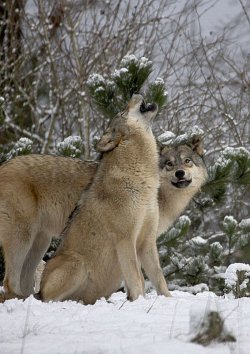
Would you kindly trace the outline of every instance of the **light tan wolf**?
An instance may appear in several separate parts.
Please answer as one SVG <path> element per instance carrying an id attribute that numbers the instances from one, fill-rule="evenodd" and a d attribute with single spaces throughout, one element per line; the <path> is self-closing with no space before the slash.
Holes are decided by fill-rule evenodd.
<path id="1" fill-rule="evenodd" d="M 80 198 L 82 191 L 91 184 L 99 163 L 49 155 L 28 155 L 17 157 L 0 166 L 0 242 L 3 247 L 5 259 L 5 278 L 4 282 L 5 292 L 0 298 L 0 302 L 6 299 L 14 297 L 26 297 L 34 292 L 34 274 L 37 266 L 49 246 L 51 239 L 60 235 L 68 219 Z M 203 154 L 202 141 L 195 137 L 187 144 L 171 148 L 162 146 L 160 150 L 160 185 L 158 197 L 160 214 L 159 218 L 158 235 L 167 230 L 186 207 L 192 198 L 199 190 L 206 178 L 206 169 L 201 157 Z"/>
<path id="2" fill-rule="evenodd" d="M 45 301 L 56 300 L 81 300 L 86 304 L 92 304 L 102 297 L 108 297 L 119 288 L 120 284 L 124 279 L 129 300 L 134 300 L 144 293 L 144 281 L 141 270 L 141 265 L 159 294 L 170 296 L 160 265 L 156 244 L 156 240 L 158 224 L 158 193 L 159 181 L 157 144 L 151 129 L 152 121 L 157 112 L 157 105 L 153 104 L 145 105 L 142 95 L 133 95 L 126 110 L 117 116 L 111 123 L 108 129 L 97 145 L 97 149 L 104 154 L 91 185 L 82 197 L 76 213 L 66 229 L 61 243 L 54 257 L 46 263 L 41 283 L 40 297 Z"/>

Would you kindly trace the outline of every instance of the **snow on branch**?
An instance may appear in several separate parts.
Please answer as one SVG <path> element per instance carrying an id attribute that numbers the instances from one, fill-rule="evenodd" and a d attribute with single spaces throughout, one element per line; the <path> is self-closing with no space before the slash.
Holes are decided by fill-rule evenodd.
<path id="1" fill-rule="evenodd" d="M 204 135 L 204 131 L 197 126 L 194 126 L 189 129 L 183 134 L 177 136 L 173 133 L 169 131 L 164 132 L 164 133 L 157 137 L 157 140 L 163 145 L 172 147 L 184 144 L 189 144 L 194 138 L 201 139 Z"/>
<path id="2" fill-rule="evenodd" d="M 27 138 L 20 138 L 15 144 L 6 157 L 6 160 L 9 160 L 16 156 L 21 155 L 25 155 L 30 153 L 32 149 L 33 141 Z"/>
<path id="3" fill-rule="evenodd" d="M 249 264 L 241 263 L 235 263 L 230 265 L 229 265 L 225 273 L 225 285 L 227 289 L 228 290 L 233 293 L 236 298 L 238 298 L 246 296 L 250 296 L 250 282 L 249 284 L 250 276 L 250 266 Z"/>
<path id="4" fill-rule="evenodd" d="M 56 147 L 59 155 L 71 157 L 75 158 L 77 157 L 78 159 L 81 155 L 83 151 L 83 145 L 81 137 L 77 136 L 68 136 L 63 142 L 57 143 Z"/>

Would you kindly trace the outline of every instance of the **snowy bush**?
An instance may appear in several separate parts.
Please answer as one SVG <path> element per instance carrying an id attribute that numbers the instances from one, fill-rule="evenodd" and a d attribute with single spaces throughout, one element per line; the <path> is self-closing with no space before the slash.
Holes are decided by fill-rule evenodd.
<path id="1" fill-rule="evenodd" d="M 76 158 L 80 158 L 83 152 L 84 148 L 82 141 L 82 139 L 78 136 L 68 136 L 64 141 L 57 144 L 56 147 L 57 151 L 59 155 L 64 156 Z"/>
<path id="2" fill-rule="evenodd" d="M 175 225 L 171 228 L 165 233 L 162 234 L 158 239 L 158 243 L 159 247 L 161 244 L 167 245 L 168 243 L 169 247 L 172 242 L 173 241 L 184 236 L 187 232 L 191 223 L 191 221 L 189 217 L 185 215 L 183 215 L 176 221 Z"/>
<path id="3" fill-rule="evenodd" d="M 26 155 L 30 153 L 31 153 L 32 149 L 33 142 L 30 139 L 26 138 L 20 138 L 14 145 L 7 155 L 6 161 L 7 160 L 9 160 L 14 157 L 20 155 Z"/>
<path id="4" fill-rule="evenodd" d="M 226 290 L 229 292 L 233 293 L 236 299 L 237 298 L 243 297 L 250 296 L 250 266 L 249 264 L 239 263 L 236 263 L 229 265 L 225 273 L 225 282 Z"/>
<path id="5" fill-rule="evenodd" d="M 208 173 L 209 177 L 207 182 L 203 189 L 215 202 L 220 202 L 225 196 L 227 191 L 231 188 L 242 187 L 246 187 L 250 185 L 250 152 L 243 147 L 234 148 L 228 147 L 221 152 L 215 161 L 212 165 L 208 167 Z"/>
<path id="6" fill-rule="evenodd" d="M 239 228 L 244 232 L 250 232 L 250 218 L 246 219 L 241 220 L 241 222 L 239 224 Z"/>

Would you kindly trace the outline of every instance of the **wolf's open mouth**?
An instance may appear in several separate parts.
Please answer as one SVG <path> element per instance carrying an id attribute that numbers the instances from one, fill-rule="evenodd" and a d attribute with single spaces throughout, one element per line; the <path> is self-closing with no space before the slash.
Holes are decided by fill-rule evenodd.
<path id="1" fill-rule="evenodd" d="M 180 180 L 176 181 L 178 182 L 172 182 L 174 181 L 171 182 L 173 186 L 174 185 L 177 188 L 187 188 L 185 187 L 189 186 L 192 181 L 192 179 L 188 180 L 182 179 Z"/>
<path id="2" fill-rule="evenodd" d="M 143 101 L 140 107 L 140 112 L 143 113 L 150 111 L 152 111 L 152 112 L 156 110 L 157 109 L 157 105 L 153 103 L 154 104 L 147 104 Z"/>

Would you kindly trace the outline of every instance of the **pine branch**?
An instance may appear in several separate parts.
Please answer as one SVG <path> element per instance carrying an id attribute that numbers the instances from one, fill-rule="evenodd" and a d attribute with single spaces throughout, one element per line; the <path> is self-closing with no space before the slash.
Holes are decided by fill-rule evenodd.
<path id="1" fill-rule="evenodd" d="M 150 74 L 152 71 L 152 62 L 143 56 L 139 59 L 134 55 L 126 55 L 121 61 L 120 68 L 116 69 L 109 79 L 104 78 L 101 74 L 91 74 L 87 82 L 87 84 L 91 97 L 98 108 L 107 118 L 114 117 L 119 112 L 125 109 L 127 103 L 134 93 L 140 93 L 143 87 L 148 79 Z M 159 108 L 166 104 L 167 94 L 163 80 L 159 78 L 154 82 L 149 84 L 146 96 L 147 102 L 153 102 L 158 104 Z"/>
<path id="2" fill-rule="evenodd" d="M 217 202 L 221 202 L 231 184 L 244 187 L 249 188 L 250 184 L 250 152 L 243 147 L 237 148 L 232 148 L 228 147 L 223 151 L 215 162 L 214 165 L 208 168 L 208 173 L 209 177 L 207 182 L 202 188 L 202 192 L 209 195 L 213 201 Z"/>

